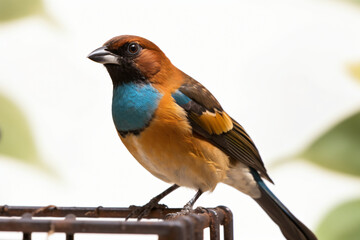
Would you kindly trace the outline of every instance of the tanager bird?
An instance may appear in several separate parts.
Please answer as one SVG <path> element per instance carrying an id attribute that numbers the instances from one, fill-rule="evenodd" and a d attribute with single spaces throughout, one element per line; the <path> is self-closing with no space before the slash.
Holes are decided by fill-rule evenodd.
<path id="1" fill-rule="evenodd" d="M 191 211 L 195 202 L 203 192 L 214 190 L 217 184 L 221 182 L 229 185 L 253 198 L 279 227 L 286 239 L 291 240 L 312 240 L 317 239 L 315 235 L 287 209 L 265 184 L 262 178 L 273 184 L 266 170 L 257 148 L 242 126 L 227 114 L 212 94 L 201 84 L 174 66 L 158 46 L 146 39 L 137 36 L 123 35 L 112 38 L 101 47 L 90 53 L 88 58 L 105 66 L 113 82 L 112 115 L 117 132 L 122 142 L 139 163 L 153 175 L 162 180 L 173 185 L 155 197 L 147 204 L 133 212 L 129 217 L 137 215 L 138 220 L 151 211 L 163 197 L 181 186 L 194 189 L 198 192 L 183 208 L 184 213 Z"/>

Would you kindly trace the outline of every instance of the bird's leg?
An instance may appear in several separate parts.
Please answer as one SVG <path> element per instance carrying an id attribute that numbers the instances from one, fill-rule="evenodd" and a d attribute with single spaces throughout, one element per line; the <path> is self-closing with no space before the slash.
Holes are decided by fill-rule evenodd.
<path id="1" fill-rule="evenodd" d="M 203 193 L 201 190 L 198 190 L 198 191 L 190 201 L 185 205 L 184 206 L 182 210 L 183 213 L 190 213 L 192 210 L 194 204 L 197 200 Z"/>
<path id="2" fill-rule="evenodd" d="M 198 190 L 198 191 L 192 199 L 187 203 L 184 206 L 180 212 L 167 214 L 165 218 L 167 219 L 171 219 L 175 218 L 180 215 L 186 215 L 190 214 L 193 210 L 193 206 L 194 204 L 197 200 L 203 193 L 201 190 Z"/>
<path id="3" fill-rule="evenodd" d="M 148 203 L 141 207 L 135 206 L 130 206 L 133 210 L 126 218 L 125 220 L 127 220 L 132 217 L 137 217 L 138 222 L 141 218 L 142 218 L 148 215 L 152 209 L 157 207 L 162 208 L 167 207 L 166 205 L 162 205 L 158 204 L 159 201 L 169 194 L 175 190 L 179 187 L 179 186 L 175 184 L 170 187 L 158 195 L 151 199 Z"/>

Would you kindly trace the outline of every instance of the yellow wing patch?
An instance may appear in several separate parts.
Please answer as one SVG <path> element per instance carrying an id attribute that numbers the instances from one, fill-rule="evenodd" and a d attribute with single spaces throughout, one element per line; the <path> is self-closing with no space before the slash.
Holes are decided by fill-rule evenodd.
<path id="1" fill-rule="evenodd" d="M 208 111 L 204 112 L 202 115 L 195 114 L 197 113 L 192 113 L 190 117 L 193 120 L 207 132 L 210 134 L 215 134 L 219 135 L 227 132 L 233 128 L 233 123 L 231 118 L 224 112 L 220 112 L 216 110 L 215 109 L 215 113 L 212 113 Z"/>

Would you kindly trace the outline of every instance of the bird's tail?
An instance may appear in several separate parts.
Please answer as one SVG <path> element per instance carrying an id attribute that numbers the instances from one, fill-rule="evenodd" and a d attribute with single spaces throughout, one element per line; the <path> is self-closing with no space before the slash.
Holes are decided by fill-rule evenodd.
<path id="1" fill-rule="evenodd" d="M 264 210 L 270 217 L 279 227 L 287 240 L 317 240 L 317 238 L 311 230 L 310 230 L 291 213 L 282 203 L 270 190 L 265 184 L 262 180 L 259 175 L 255 170 L 251 169 L 251 172 L 255 179 L 258 185 L 261 192 L 261 198 L 253 198 Z"/>

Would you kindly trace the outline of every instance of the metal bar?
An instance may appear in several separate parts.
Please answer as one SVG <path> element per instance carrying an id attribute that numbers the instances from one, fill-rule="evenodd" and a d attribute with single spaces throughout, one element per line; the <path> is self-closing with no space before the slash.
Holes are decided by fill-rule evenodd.
<path id="1" fill-rule="evenodd" d="M 23 236 L 23 238 L 21 239 L 26 240 L 31 240 L 31 233 L 25 233 L 24 231 Z"/>
<path id="2" fill-rule="evenodd" d="M 210 228 L 209 226 L 210 232 L 210 238 L 211 240 L 215 240 L 220 239 L 220 224 L 219 215 L 217 211 L 213 209 L 208 209 L 211 218 L 210 223 Z"/>
<path id="3" fill-rule="evenodd" d="M 25 231 L 27 232 L 23 232 L 23 240 L 31 240 L 31 236 L 32 238 L 31 233 L 33 231 Z M 32 215 L 28 213 L 23 213 L 21 217 L 22 220 L 27 220 L 31 221 L 32 217 Z"/>
<path id="4" fill-rule="evenodd" d="M 193 214 L 189 215 L 193 220 L 194 221 L 195 233 L 195 240 L 202 240 L 203 238 L 203 232 L 204 228 L 209 227 L 210 223 L 210 218 L 208 214 L 207 214 L 201 213 L 203 214 Z"/>
<path id="5" fill-rule="evenodd" d="M 179 221 L 174 221 L 175 224 L 171 226 L 168 233 L 166 234 L 159 234 L 159 239 L 164 240 L 186 240 L 187 231 L 186 226 L 185 224 Z"/>
<path id="6" fill-rule="evenodd" d="M 74 234 L 66 234 L 66 240 L 74 240 Z"/>
<path id="7" fill-rule="evenodd" d="M 164 221 L 127 221 L 111 219 L 112 218 L 125 218 L 132 210 L 128 208 L 80 207 L 57 207 L 52 205 L 44 207 L 31 207 L 9 206 L 5 205 L 0 207 L 0 231 L 16 231 L 23 232 L 23 239 L 31 240 L 31 232 L 62 232 L 66 234 L 66 240 L 74 240 L 74 233 L 119 233 L 136 234 L 151 234 L 158 235 L 160 240 L 203 240 L 203 230 L 209 227 L 211 240 L 215 240 L 220 239 L 220 225 L 224 225 L 224 240 L 233 240 L 233 217 L 231 212 L 227 207 L 221 206 L 209 209 L 199 208 L 189 215 L 185 215 L 179 214 L 174 216 L 169 220 L 165 218 L 167 213 L 177 213 L 182 209 L 154 209 L 147 218 L 165 219 Z M 65 219 L 54 219 L 56 220 L 43 219 L 40 217 L 60 217 Z M 97 220 L 83 220 L 87 218 L 106 218 Z M 80 220 L 76 218 L 85 218 Z"/>
<path id="8" fill-rule="evenodd" d="M 228 207 L 223 206 L 219 206 L 215 209 L 219 209 L 223 210 L 224 216 L 225 216 L 221 224 L 223 225 L 224 231 L 224 240 L 232 240 L 234 239 L 233 230 L 233 215 L 231 211 Z"/>
<path id="9" fill-rule="evenodd" d="M 6 220 L 0 219 L 0 231 L 19 231 L 27 233 L 28 232 L 47 232 L 51 231 L 54 232 L 77 233 L 132 233 L 155 234 L 167 234 L 169 230 L 166 229 L 171 229 L 179 224 L 175 221 L 157 222 L 135 222 L 113 221 L 84 221 L 78 220 L 70 222 L 71 221 L 55 220 L 42 220 L 34 219 L 30 220 L 26 219 L 8 219 Z"/>
<path id="10" fill-rule="evenodd" d="M 77 217 L 92 217 L 99 218 L 97 217 L 106 218 L 125 218 L 132 210 L 128 208 L 113 208 L 109 207 L 105 208 L 101 206 L 97 207 L 58 207 L 51 205 L 47 207 L 31 206 L 26 207 L 18 206 L 10 206 L 4 205 L 0 207 L 0 216 L 21 216 L 25 213 L 30 213 L 34 216 L 39 217 L 64 217 L 69 214 L 73 214 Z M 181 211 L 181 209 L 156 209 L 152 210 L 150 214 L 145 218 L 159 218 L 163 219 L 167 214 L 171 213 L 175 213 Z"/>
<path id="11" fill-rule="evenodd" d="M 186 224 L 187 228 L 187 236 L 186 240 L 195 240 L 195 225 L 192 218 L 188 216 L 183 216 L 180 220 L 184 222 Z"/>

